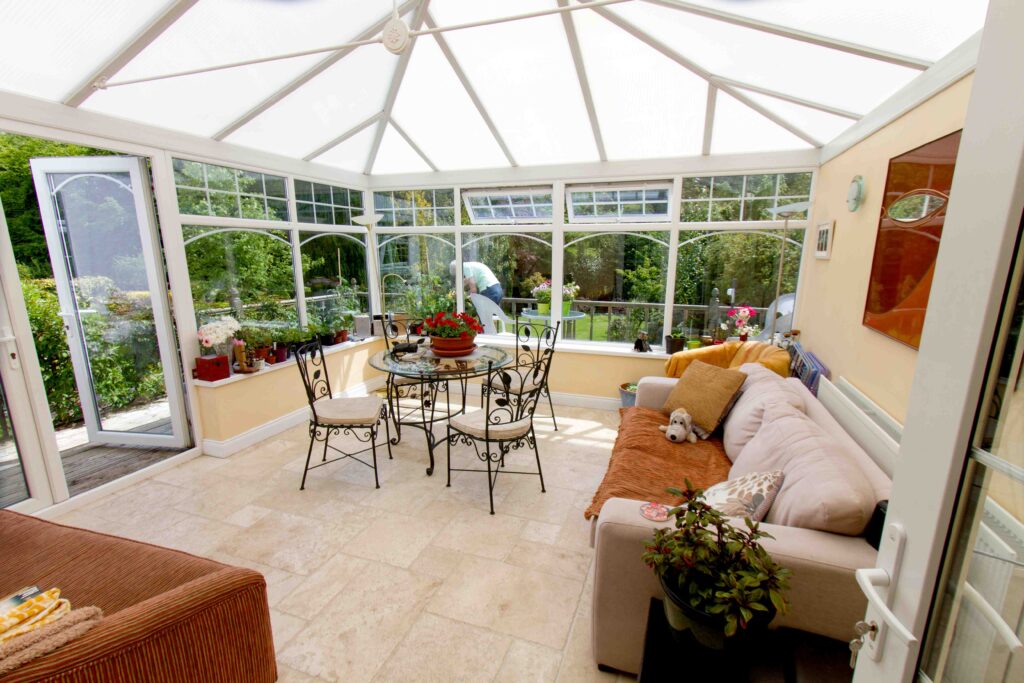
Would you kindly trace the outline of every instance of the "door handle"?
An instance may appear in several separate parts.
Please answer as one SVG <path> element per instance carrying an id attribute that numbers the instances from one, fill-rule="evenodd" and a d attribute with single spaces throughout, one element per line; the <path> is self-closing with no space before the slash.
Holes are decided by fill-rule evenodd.
<path id="1" fill-rule="evenodd" d="M 18 352 L 16 344 L 16 338 L 9 327 L 0 328 L 0 342 L 5 346 L 4 355 L 7 356 L 8 362 L 12 370 L 20 370 L 20 361 L 18 357 Z"/>
<path id="2" fill-rule="evenodd" d="M 858 584 L 871 606 L 881 615 L 882 620 L 886 623 L 896 636 L 909 646 L 916 645 L 918 641 L 912 632 L 904 626 L 900 620 L 891 610 L 884 599 L 878 591 L 878 587 L 890 587 L 890 577 L 886 569 L 876 568 L 860 568 L 855 571 L 855 576 Z"/>

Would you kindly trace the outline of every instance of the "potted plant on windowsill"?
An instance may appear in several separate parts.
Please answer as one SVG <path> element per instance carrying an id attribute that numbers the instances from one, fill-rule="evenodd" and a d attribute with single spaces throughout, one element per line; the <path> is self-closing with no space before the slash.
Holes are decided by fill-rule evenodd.
<path id="1" fill-rule="evenodd" d="M 550 311 L 552 294 L 552 285 L 550 280 L 546 280 L 532 288 L 531 293 L 537 301 L 537 311 L 539 315 L 550 315 Z"/>
<path id="2" fill-rule="evenodd" d="M 760 330 L 759 326 L 750 324 L 750 320 L 756 317 L 757 313 L 755 309 L 749 306 L 738 306 L 728 311 L 728 316 L 732 320 L 734 328 L 734 332 L 739 338 L 741 342 L 747 341 L 749 336 L 759 334 Z"/>
<path id="3" fill-rule="evenodd" d="M 445 357 L 458 357 L 467 355 L 475 349 L 475 338 L 477 334 L 483 332 L 483 328 L 476 319 L 465 313 L 454 313 L 441 311 L 425 318 L 422 328 L 422 332 L 430 337 L 432 351 L 435 355 Z"/>
<path id="4" fill-rule="evenodd" d="M 685 350 L 687 346 L 687 339 L 683 332 L 680 328 L 676 328 L 669 335 L 664 338 L 665 353 L 672 354 Z"/>
<path id="5" fill-rule="evenodd" d="M 563 317 L 569 313 L 572 305 L 580 291 L 580 286 L 571 281 L 563 285 L 562 292 L 563 297 L 562 310 Z"/>
<path id="6" fill-rule="evenodd" d="M 335 332 L 334 343 L 342 343 L 348 341 L 350 332 L 355 318 L 350 314 L 346 313 L 338 316 L 335 322 Z"/>
<path id="7" fill-rule="evenodd" d="M 669 512 L 675 519 L 675 528 L 655 529 L 653 540 L 646 542 L 642 559 L 658 575 L 666 595 L 664 603 L 667 621 L 677 633 L 689 629 L 697 641 L 707 647 L 720 650 L 739 643 L 766 628 L 777 613 L 785 613 L 788 605 L 783 593 L 788 587 L 789 571 L 778 565 L 757 541 L 770 535 L 760 530 L 758 524 L 745 517 L 745 528 L 733 525 L 723 514 L 705 503 L 702 489 L 696 491 L 688 480 L 685 490 L 671 488 L 667 491 L 683 500 Z"/>
<path id="8" fill-rule="evenodd" d="M 194 378 L 206 381 L 214 381 L 229 378 L 231 362 L 228 356 L 229 350 L 228 345 L 240 328 L 239 323 L 233 317 L 225 316 L 219 319 L 206 323 L 198 329 L 198 340 L 202 349 L 212 351 L 212 354 L 206 354 L 196 359 L 196 367 L 193 373 Z"/>

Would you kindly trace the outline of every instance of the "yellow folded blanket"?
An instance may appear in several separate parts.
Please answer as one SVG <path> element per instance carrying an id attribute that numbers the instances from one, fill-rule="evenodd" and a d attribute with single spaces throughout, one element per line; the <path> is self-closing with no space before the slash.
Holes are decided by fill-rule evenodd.
<path id="1" fill-rule="evenodd" d="M 70 611 L 70 605 L 69 601 L 60 597 L 60 591 L 57 587 L 34 596 L 0 616 L 0 645 L 12 638 L 27 633 L 59 619 Z"/>

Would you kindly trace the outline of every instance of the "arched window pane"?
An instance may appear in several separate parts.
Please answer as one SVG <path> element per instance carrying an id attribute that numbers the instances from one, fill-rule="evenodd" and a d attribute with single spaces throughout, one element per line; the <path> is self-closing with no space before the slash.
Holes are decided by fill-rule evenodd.
<path id="1" fill-rule="evenodd" d="M 378 238 L 384 312 L 404 313 L 413 318 L 420 319 L 439 311 L 454 311 L 456 307 L 453 276 L 450 271 L 450 265 L 455 259 L 455 248 L 450 235 L 425 234 L 381 234 Z"/>
<path id="2" fill-rule="evenodd" d="M 500 233 L 465 233 L 463 237 L 463 254 L 466 311 L 477 314 L 470 300 L 470 290 L 466 280 L 471 280 L 475 289 L 492 299 L 484 291 L 485 282 L 480 280 L 481 269 L 477 264 L 485 266 L 497 280 L 501 289 L 501 299 L 499 304 L 504 312 L 512 319 L 526 309 L 536 309 L 537 300 L 531 291 L 535 286 L 551 278 L 551 233 L 510 234 Z"/>
<path id="3" fill-rule="evenodd" d="M 230 230 L 195 227 L 184 227 L 186 255 L 194 305 L 199 324 L 224 315 L 232 315 L 240 321 L 260 321 L 269 323 L 288 324 L 297 322 L 291 250 L 286 231 Z"/>
<path id="4" fill-rule="evenodd" d="M 758 310 L 758 317 L 753 321 L 763 332 L 767 329 L 766 310 L 775 298 L 780 247 L 783 243 L 783 231 L 682 231 L 680 235 L 680 247 L 678 253 L 673 319 L 674 328 L 691 337 L 706 335 L 733 335 L 733 330 L 720 330 L 720 324 L 728 321 L 727 311 L 734 305 L 748 305 Z M 796 290 L 804 231 L 793 229 L 786 233 L 782 289 L 784 303 L 779 309 L 784 314 L 791 309 Z M 716 297 L 718 305 L 717 310 L 713 301 Z"/>
<path id="5" fill-rule="evenodd" d="M 300 250 L 308 320 L 318 323 L 339 323 L 344 314 L 361 314 L 369 312 L 366 264 L 365 235 L 354 234 L 300 232 Z M 334 329 L 342 329 L 336 325 Z"/>
<path id="6" fill-rule="evenodd" d="M 574 281 L 579 287 L 578 297 L 570 306 L 571 313 L 563 315 L 565 338 L 605 342 L 634 342 L 640 332 L 646 332 L 652 346 L 660 346 L 662 336 L 669 236 L 668 232 L 589 233 L 567 232 L 565 237 L 564 268 L 566 285 Z"/>

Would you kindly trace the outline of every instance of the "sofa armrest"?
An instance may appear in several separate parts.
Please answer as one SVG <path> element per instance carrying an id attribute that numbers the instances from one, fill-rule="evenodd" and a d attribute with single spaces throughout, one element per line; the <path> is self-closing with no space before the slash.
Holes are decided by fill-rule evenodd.
<path id="1" fill-rule="evenodd" d="M 79 638 L 53 652 L 0 677 L 0 683 L 26 683 L 30 681 L 113 680 L 207 681 L 221 683 L 244 680 L 262 683 L 273 683 L 277 675 L 265 579 L 260 573 L 247 569 L 228 567 L 188 582 L 164 593 L 104 617 L 98 625 Z M 131 581 L 131 575 L 124 575 L 123 581 Z"/>
<path id="2" fill-rule="evenodd" d="M 652 522 L 639 515 L 641 501 L 613 498 L 606 501 L 594 525 L 595 569 L 592 620 L 593 649 L 597 664 L 636 674 L 640 665 L 650 597 L 664 597 L 657 577 L 641 560 L 644 542 L 651 538 L 654 529 L 670 526 L 669 522 Z M 864 616 L 866 601 L 856 584 L 854 569 L 875 566 L 876 552 L 864 539 L 799 528 L 762 524 L 761 528 L 775 538 L 762 540 L 776 562 L 791 570 L 790 611 L 773 622 L 773 626 L 785 626 L 844 640 L 851 637 L 853 624 Z"/>
<path id="3" fill-rule="evenodd" d="M 660 411 L 677 382 L 676 378 L 650 376 L 641 378 L 637 387 L 636 406 Z"/>

